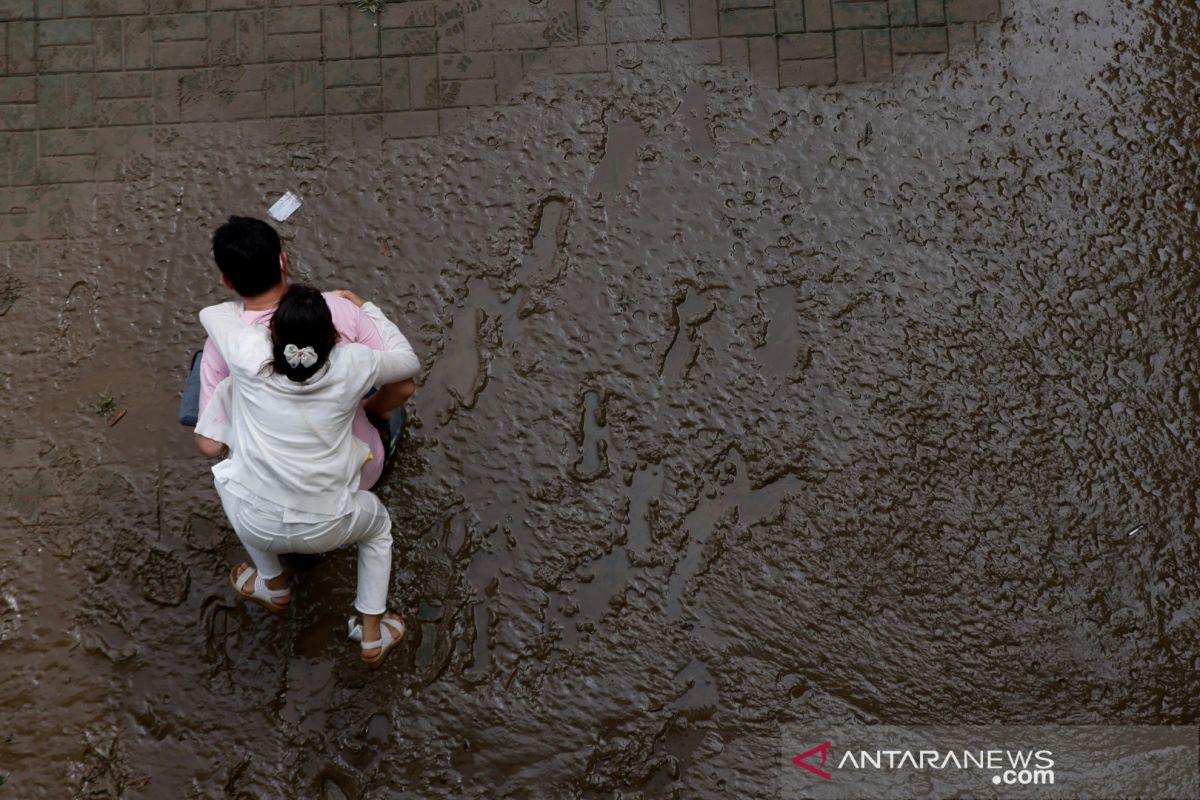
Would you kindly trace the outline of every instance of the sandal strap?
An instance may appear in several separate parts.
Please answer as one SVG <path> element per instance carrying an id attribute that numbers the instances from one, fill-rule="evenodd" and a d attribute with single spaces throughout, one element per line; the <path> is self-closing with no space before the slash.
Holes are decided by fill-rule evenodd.
<path id="1" fill-rule="evenodd" d="M 268 598 L 274 599 L 290 595 L 290 587 L 286 587 L 278 590 L 271 589 L 266 586 L 266 582 L 259 575 L 256 579 L 255 584 L 255 595 L 264 595 Z"/>
<path id="2" fill-rule="evenodd" d="M 250 578 L 255 577 L 257 573 L 255 567 L 249 566 L 241 572 L 236 579 L 235 586 L 239 592 L 243 592 L 245 585 L 249 580 Z"/>
<path id="3" fill-rule="evenodd" d="M 402 636 L 405 629 L 404 622 L 388 618 L 381 619 L 381 638 L 373 642 L 362 641 L 361 649 L 368 649 L 381 648 L 390 642 L 398 640 Z M 394 629 L 395 635 L 391 634 Z"/>

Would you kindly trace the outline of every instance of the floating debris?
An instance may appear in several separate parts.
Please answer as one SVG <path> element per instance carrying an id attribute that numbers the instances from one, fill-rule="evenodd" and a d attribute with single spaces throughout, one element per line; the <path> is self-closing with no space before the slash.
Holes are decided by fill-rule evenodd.
<path id="1" fill-rule="evenodd" d="M 1143 531 L 1146 526 L 1143 524 L 1139 525 L 1131 530 L 1126 534 L 1126 538 L 1131 537 Z"/>
<path id="2" fill-rule="evenodd" d="M 290 191 L 286 191 L 268 210 L 269 215 L 278 222 L 286 221 L 301 205 L 300 198 Z"/>

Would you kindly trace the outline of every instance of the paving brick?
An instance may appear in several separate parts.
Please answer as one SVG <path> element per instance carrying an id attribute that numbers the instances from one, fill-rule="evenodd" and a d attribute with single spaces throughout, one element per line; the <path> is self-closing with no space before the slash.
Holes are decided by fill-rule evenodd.
<path id="1" fill-rule="evenodd" d="M 463 8 L 463 0 L 455 0 L 455 2 L 441 3 L 436 18 L 436 26 L 438 41 L 438 50 L 442 52 L 462 52 L 465 47 Z"/>
<path id="2" fill-rule="evenodd" d="M 321 32 L 321 9 L 316 7 L 300 7 L 298 8 L 285 8 L 271 9 L 266 12 L 267 26 L 268 33 L 306 33 Z"/>
<path id="3" fill-rule="evenodd" d="M 268 61 L 284 61 L 317 60 L 321 59 L 321 38 L 319 33 L 295 33 L 289 34 L 268 35 L 266 42 L 266 55 Z"/>
<path id="4" fill-rule="evenodd" d="M 510 50 L 543 48 L 548 45 L 543 34 L 546 28 L 545 24 L 540 22 L 530 23 L 497 24 L 494 28 L 494 46 L 499 50 Z"/>
<path id="5" fill-rule="evenodd" d="M 550 39 L 553 44 L 565 46 L 573 46 L 578 44 L 578 15 L 576 7 L 576 0 L 546 0 L 550 17 L 549 23 Z M 657 13 L 658 1 L 654 0 L 654 10 L 647 13 Z"/>
<path id="6" fill-rule="evenodd" d="M 153 121 L 153 114 L 152 101 L 148 98 L 125 98 L 105 100 L 98 100 L 96 104 L 96 124 L 103 126 L 148 124 Z"/>
<path id="7" fill-rule="evenodd" d="M 993 21 L 1000 19 L 1000 5 L 999 0 L 946 0 L 945 5 L 946 20 L 952 23 Z"/>
<path id="8" fill-rule="evenodd" d="M 303 62 L 295 65 L 295 76 L 294 83 L 295 87 L 296 109 L 297 114 L 321 114 L 324 110 L 324 88 L 323 71 L 320 64 L 315 62 Z"/>
<path id="9" fill-rule="evenodd" d="M 578 47 L 564 48 L 557 48 L 551 51 L 551 65 L 555 72 L 566 73 L 600 73 L 608 71 L 608 55 L 606 47 L 597 45 L 587 45 Z"/>
<path id="10" fill-rule="evenodd" d="M 806 22 L 806 31 L 824 31 L 833 29 L 833 21 L 831 0 L 805 0 L 804 7 L 804 14 Z"/>
<path id="11" fill-rule="evenodd" d="M 237 12 L 237 41 L 238 63 L 246 64 L 266 61 L 266 42 L 265 25 L 263 12 L 257 11 Z"/>
<path id="12" fill-rule="evenodd" d="M 976 27 L 974 23 L 957 23 L 948 25 L 948 49 L 951 56 L 974 56 L 977 50 Z"/>
<path id="13" fill-rule="evenodd" d="M 690 35 L 690 13 L 688 0 L 662 0 L 661 5 L 662 13 L 668 39 L 673 40 L 687 39 Z"/>
<path id="14" fill-rule="evenodd" d="M 64 11 L 64 0 L 35 0 L 34 7 L 34 18 L 39 20 L 61 18 Z M 22 18 L 24 15 L 11 9 L 7 11 L 0 9 L 0 19 L 15 19 Z"/>
<path id="15" fill-rule="evenodd" d="M 95 20 L 93 30 L 95 53 L 95 65 L 97 70 L 120 70 L 124 67 L 123 49 L 124 51 L 123 22 L 120 18 L 113 17 Z"/>
<path id="16" fill-rule="evenodd" d="M 92 17 L 145 15 L 148 11 L 148 0 L 65 0 L 63 4 L 66 17 Z"/>
<path id="17" fill-rule="evenodd" d="M 392 139 L 419 138 L 436 135 L 438 131 L 438 116 L 436 111 L 406 111 L 383 115 L 383 133 L 385 138 Z"/>
<path id="18" fill-rule="evenodd" d="M 78 156 L 39 157 L 37 168 L 37 181 L 42 184 L 59 184 L 89 182 L 95 179 L 95 164 L 96 160 L 94 155 L 80 155 Z M 70 222 L 64 222 L 60 230 L 55 231 L 64 238 L 71 229 Z M 39 230 L 40 235 L 45 236 L 45 231 Z"/>
<path id="19" fill-rule="evenodd" d="M 835 35 L 835 45 L 838 80 L 844 82 L 857 82 L 865 79 L 865 70 L 863 56 L 863 42 L 861 30 L 838 30 Z"/>
<path id="20" fill-rule="evenodd" d="M 777 43 L 775 37 L 755 37 L 748 40 L 751 75 L 755 85 L 770 89 L 778 88 L 778 66 Z"/>
<path id="21" fill-rule="evenodd" d="M 397 28 L 430 27 L 437 25 L 437 4 L 431 0 L 425 0 L 418 2 L 388 3 L 379 15 L 379 26 L 384 29 Z"/>
<path id="22" fill-rule="evenodd" d="M 101 128 L 96 131 L 96 179 L 102 181 L 119 181 L 125 179 L 129 161 L 135 158 L 152 157 L 155 149 L 153 130 L 149 125 L 139 127 Z"/>
<path id="23" fill-rule="evenodd" d="M 464 20 L 464 32 L 463 37 L 464 45 L 468 50 L 477 51 L 490 51 L 494 48 L 493 29 L 493 23 L 489 15 L 478 13 L 469 13 Z"/>
<path id="24" fill-rule="evenodd" d="M 831 59 L 835 57 L 834 36 L 832 32 L 816 32 L 812 33 L 790 34 L 779 36 L 779 57 L 784 60 Z"/>
<path id="25" fill-rule="evenodd" d="M 350 42 L 349 14 L 354 10 L 341 6 L 324 6 L 322 10 L 322 48 L 325 59 L 342 59 L 351 57 Z"/>
<path id="26" fill-rule="evenodd" d="M 410 109 L 410 87 L 408 59 L 404 58 L 386 58 L 380 60 L 381 68 L 381 93 L 384 111 L 401 111 Z"/>
<path id="27" fill-rule="evenodd" d="M 326 113 L 333 114 L 342 114 L 372 112 L 378 112 L 382 110 L 381 88 L 377 86 L 345 86 L 326 89 L 324 100 Z"/>
<path id="28" fill-rule="evenodd" d="M 152 46 L 152 60 L 155 68 L 172 68 L 205 66 L 208 62 L 207 41 L 179 41 L 155 42 Z"/>
<path id="29" fill-rule="evenodd" d="M 327 89 L 331 87 L 372 85 L 378 85 L 381 81 L 381 65 L 379 59 L 359 59 L 354 60 L 328 61 L 324 62 L 324 84 Z"/>
<path id="30" fill-rule="evenodd" d="M 133 18 L 122 20 L 124 69 L 138 69 L 149 68 L 152 64 L 152 55 L 149 22 L 147 18 Z"/>
<path id="31" fill-rule="evenodd" d="M 422 56 L 409 59 L 410 89 L 410 108 L 417 109 L 436 108 L 440 101 L 436 57 Z"/>
<path id="32" fill-rule="evenodd" d="M 620 17 L 609 20 L 607 29 L 609 43 L 636 43 L 650 41 L 662 41 L 662 35 L 659 17 Z"/>
<path id="33" fill-rule="evenodd" d="M 413 28 L 409 29 L 386 29 L 381 32 L 381 51 L 384 56 L 435 54 L 438 49 L 438 42 L 436 30 L 432 28 Z"/>
<path id="34" fill-rule="evenodd" d="M 41 18 L 37 13 L 35 0 L 0 0 L 0 20 L 12 20 Z"/>
<path id="35" fill-rule="evenodd" d="M 914 26 L 918 24 L 917 7 L 918 0 L 889 0 L 889 14 L 891 26 Z"/>
<path id="36" fill-rule="evenodd" d="M 942 25 L 946 23 L 945 4 L 944 0 L 917 0 L 917 13 L 919 24 L 924 26 L 931 25 Z M 890 23 L 894 26 L 898 27 L 901 25 L 894 20 Z"/>
<path id="37" fill-rule="evenodd" d="M 35 104 L 7 104 L 0 106 L 0 130 L 8 131 L 19 130 L 31 130 L 39 126 L 37 118 L 38 108 Z"/>
<path id="38" fill-rule="evenodd" d="M 738 36 L 769 35 L 775 33 L 775 15 L 773 10 L 768 8 L 735 8 L 721 11 L 719 17 L 721 34 L 725 36 Z"/>
<path id="39" fill-rule="evenodd" d="M 480 79 L 478 80 L 469 80 L 441 81 L 441 89 L 442 105 L 453 107 L 489 106 L 496 103 L 495 81 L 490 79 Z"/>
<path id="40" fill-rule="evenodd" d="M 236 11 L 263 8 L 270 4 L 265 0 L 209 0 L 208 6 L 211 11 L 230 10 Z"/>
<path id="41" fill-rule="evenodd" d="M 892 71 L 891 30 L 863 30 L 864 72 L 866 77 L 871 80 L 884 78 L 890 75 Z"/>
<path id="42" fill-rule="evenodd" d="M 96 138 L 94 129 L 68 130 L 42 131 L 38 134 L 39 154 L 43 156 L 89 155 L 96 153 Z"/>
<path id="43" fill-rule="evenodd" d="M 46 20 L 38 23 L 38 43 L 40 47 L 57 45 L 90 44 L 92 39 L 92 21 L 88 19 L 72 19 L 68 20 Z"/>
<path id="44" fill-rule="evenodd" d="M 67 86 L 67 79 L 65 75 L 45 75 L 37 77 L 37 127 L 43 129 L 65 127 L 67 123 L 67 109 L 68 105 Z"/>
<path id="45" fill-rule="evenodd" d="M 775 10 L 777 31 L 781 33 L 805 31 L 804 4 L 803 0 L 776 0 Z"/>
<path id="46" fill-rule="evenodd" d="M 206 12 L 208 0 L 149 0 L 149 13 L 154 14 L 199 13 Z"/>
<path id="47" fill-rule="evenodd" d="M 894 53 L 903 55 L 914 54 L 945 53 L 948 49 L 947 32 L 945 27 L 916 28 L 897 28 L 892 30 L 892 44 Z"/>
<path id="48" fill-rule="evenodd" d="M 346 116 L 330 116 L 325 119 L 325 141 L 332 143 L 349 142 L 355 147 L 377 151 L 383 145 L 383 119 L 381 114 L 355 114 Z"/>
<path id="49" fill-rule="evenodd" d="M 831 85 L 837 81 L 836 63 L 832 58 L 823 60 L 791 61 L 781 63 L 779 73 L 780 87 Z"/>
<path id="50" fill-rule="evenodd" d="M 183 14 L 175 15 L 158 16 L 151 18 L 152 40 L 159 41 L 205 40 L 208 36 L 208 14 Z"/>
<path id="51" fill-rule="evenodd" d="M 20 77 L 0 78 L 0 104 L 13 103 L 32 103 L 37 101 L 37 78 L 31 77 Z"/>
<path id="52" fill-rule="evenodd" d="M 95 75 L 82 73 L 67 75 L 68 115 L 68 124 L 73 127 L 91 126 L 97 124 L 95 88 Z"/>
<path id="53" fill-rule="evenodd" d="M 301 118 L 277 120 L 272 120 L 269 124 L 270 138 L 273 144 L 305 144 L 320 143 L 325 140 L 324 117 L 313 117 L 311 118 Z"/>
<path id="54" fill-rule="evenodd" d="M 439 60 L 439 74 L 444 79 L 470 80 L 474 79 L 491 78 L 495 76 L 494 61 L 492 53 L 452 53 L 441 56 Z"/>
<path id="55" fill-rule="evenodd" d="M 36 179 L 37 145 L 37 134 L 32 131 L 8 134 L 9 166 L 9 180 L 12 185 L 31 185 Z"/>
<path id="56" fill-rule="evenodd" d="M 494 54 L 494 62 L 497 82 L 496 87 L 498 102 L 506 102 L 514 97 L 524 77 L 523 59 L 520 53 L 512 52 Z"/>
<path id="57" fill-rule="evenodd" d="M 888 5 L 886 0 L 874 0 L 870 2 L 835 2 L 832 7 L 834 27 L 838 29 L 851 28 L 882 27 L 889 27 Z"/>
<path id="58" fill-rule="evenodd" d="M 209 63 L 215 65 L 230 65 L 239 63 L 237 41 L 237 20 L 236 13 L 232 11 L 222 11 L 209 14 L 208 59 Z"/>
<path id="59" fill-rule="evenodd" d="M 606 15 L 604 7 L 599 3 L 593 3 L 583 0 L 583 2 L 577 2 L 578 44 L 606 44 Z M 712 4 L 715 21 L 716 0 L 706 0 Z"/>
<path id="60" fill-rule="evenodd" d="M 5 25 L 7 36 L 6 49 L 7 71 L 9 75 L 34 73 L 36 69 L 35 55 L 37 34 L 37 23 L 30 21 L 12 21 Z"/>
<path id="61" fill-rule="evenodd" d="M 375 56 L 380 55 L 379 44 L 379 29 L 373 23 L 366 14 L 358 13 L 350 13 L 351 56 L 355 58 Z"/>
<path id="62" fill-rule="evenodd" d="M 643 16 L 656 14 L 659 10 L 659 0 L 610 0 L 608 8 L 613 15 L 628 16 Z M 756 2 L 769 4 L 771 0 L 750 0 Z"/>
<path id="63" fill-rule="evenodd" d="M 125 72 L 118 74 L 98 74 L 95 78 L 95 95 L 97 99 L 113 99 L 135 97 L 152 97 L 152 76 L 149 71 L 144 72 Z"/>
<path id="64" fill-rule="evenodd" d="M 749 54 L 746 40 L 742 38 L 723 38 L 720 40 L 721 46 L 721 62 L 724 66 L 745 72 L 749 71 Z"/>

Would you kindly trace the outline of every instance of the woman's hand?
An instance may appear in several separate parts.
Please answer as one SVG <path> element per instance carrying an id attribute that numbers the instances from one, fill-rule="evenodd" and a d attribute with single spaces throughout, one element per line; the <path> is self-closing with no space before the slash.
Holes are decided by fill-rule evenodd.
<path id="1" fill-rule="evenodd" d="M 339 290 L 336 290 L 332 293 L 354 303 L 355 305 L 360 307 L 364 305 L 366 301 L 361 297 L 352 291 L 347 289 L 343 289 Z"/>

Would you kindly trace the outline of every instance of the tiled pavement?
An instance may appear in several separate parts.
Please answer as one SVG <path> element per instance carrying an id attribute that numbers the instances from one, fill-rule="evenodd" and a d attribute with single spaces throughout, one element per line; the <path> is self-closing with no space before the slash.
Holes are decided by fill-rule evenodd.
<path id="1" fill-rule="evenodd" d="M 0 0 L 0 241 L 60 236 L 48 213 L 34 226 L 34 207 L 67 202 L 64 195 L 35 188 L 122 180 L 174 126 L 222 120 L 260 127 L 269 140 L 287 143 L 331 140 L 346 135 L 377 141 L 435 135 L 456 125 L 469 108 L 514 102 L 525 76 L 548 72 L 603 77 L 630 45 L 678 48 L 691 63 L 721 65 L 746 71 L 755 84 L 769 88 L 818 85 L 886 78 L 911 58 L 942 59 L 975 46 L 977 24 L 999 19 L 1001 0 L 413 0 L 389 3 L 377 17 L 349 5 L 320 0 Z"/>

